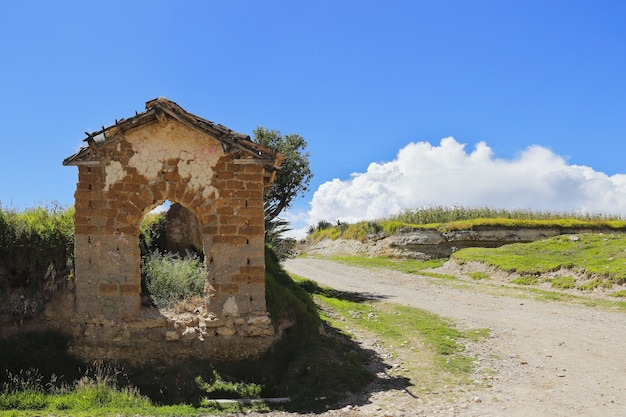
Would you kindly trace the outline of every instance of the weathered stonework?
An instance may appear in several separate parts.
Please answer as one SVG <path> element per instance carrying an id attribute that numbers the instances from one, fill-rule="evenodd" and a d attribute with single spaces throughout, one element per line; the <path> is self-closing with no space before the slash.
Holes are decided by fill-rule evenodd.
<path id="1" fill-rule="evenodd" d="M 507 244 L 518 243 L 526 243 L 565 234 L 600 233 L 610 234 L 624 231 L 620 230 L 600 227 L 592 228 L 562 227 L 513 227 L 479 226 L 469 230 L 458 230 L 446 232 L 431 228 L 419 228 L 405 227 L 388 236 L 383 234 L 369 236 L 363 241 L 343 239 L 327 239 L 307 245 L 303 248 L 307 253 L 328 256 L 333 255 L 356 256 L 388 256 L 392 257 L 425 260 L 437 258 L 446 258 L 456 251 L 470 247 L 477 247 L 496 248 Z"/>
<path id="2" fill-rule="evenodd" d="M 64 161 L 64 165 L 78 165 L 78 182 L 75 197 L 75 316 L 72 320 L 76 334 L 83 333 L 85 350 L 105 349 L 141 341 L 138 332 L 155 342 L 192 344 L 210 337 L 265 337 L 273 334 L 265 303 L 263 193 L 282 161 L 282 156 L 251 141 L 248 137 L 188 113 L 174 103 L 162 98 L 146 103 L 146 111 L 93 134 L 86 139 L 88 146 Z M 207 315 L 194 326 L 172 323 L 141 306 L 139 223 L 146 214 L 167 200 L 179 203 L 194 214 L 201 227 L 202 249 L 206 263 L 205 307 Z"/>

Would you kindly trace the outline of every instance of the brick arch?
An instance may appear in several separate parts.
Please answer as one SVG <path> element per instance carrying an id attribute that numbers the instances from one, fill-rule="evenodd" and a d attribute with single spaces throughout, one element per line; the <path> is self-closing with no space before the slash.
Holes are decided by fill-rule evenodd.
<path id="1" fill-rule="evenodd" d="M 213 253 L 212 249 L 213 243 L 212 235 L 205 232 L 214 230 L 214 226 L 205 228 L 204 225 L 207 221 L 214 221 L 215 215 L 215 209 L 211 203 L 207 202 L 201 212 L 208 213 L 204 215 L 202 219 L 199 217 L 197 208 L 191 208 L 185 205 L 187 202 L 179 201 L 168 199 L 158 201 L 154 200 L 149 204 L 147 204 L 138 220 L 138 225 L 146 215 L 166 201 L 168 201 L 172 204 L 178 203 L 190 212 L 197 220 L 200 225 L 201 243 L 199 248 L 205 256 L 204 260 L 205 270 L 205 281 L 203 297 L 208 308 L 211 303 L 211 299 L 215 294 L 215 290 L 211 283 L 211 278 L 213 270 L 212 259 Z M 137 228 L 137 234 L 139 234 L 139 228 Z M 208 205 L 209 209 L 205 209 Z"/>
<path id="2" fill-rule="evenodd" d="M 111 192 L 115 192 L 115 198 L 121 201 L 120 208 L 114 215 L 115 233 L 119 235 L 126 234 L 125 239 L 134 240 L 137 236 L 137 247 L 139 243 L 139 225 L 143 218 L 152 210 L 167 201 L 180 204 L 191 212 L 198 220 L 201 226 L 202 242 L 202 249 L 205 254 L 205 269 L 206 273 L 205 288 L 205 299 L 207 306 L 211 306 L 217 292 L 215 286 L 219 285 L 220 280 L 214 277 L 215 267 L 213 244 L 213 235 L 219 231 L 218 222 L 218 215 L 214 203 L 209 199 L 198 199 L 194 191 L 187 192 L 187 181 L 180 179 L 175 183 L 164 181 L 154 184 L 147 184 L 147 181 L 138 181 L 130 191 L 123 185 L 111 188 Z M 140 270 L 140 259 L 129 262 L 132 270 Z M 132 288 L 140 290 L 140 274 L 135 274 L 137 279 Z"/>
<path id="3" fill-rule="evenodd" d="M 76 312 L 113 318 L 138 317 L 141 308 L 140 291 L 139 223 L 146 213 L 166 200 L 179 203 L 191 211 L 200 221 L 207 268 L 207 307 L 218 318 L 234 317 L 236 323 L 247 323 L 246 317 L 261 317 L 267 314 L 265 302 L 263 194 L 284 157 L 251 141 L 248 137 L 188 113 L 174 103 L 161 98 L 147 103 L 146 112 L 89 135 L 86 140 L 89 146 L 63 161 L 65 165 L 75 165 L 79 170 L 75 210 Z"/>
<path id="4" fill-rule="evenodd" d="M 146 111 L 92 133 L 87 133 L 86 146 L 63 161 L 64 165 L 78 167 L 78 182 L 75 195 L 75 310 L 72 318 L 73 352 L 88 360 L 107 358 L 139 363 L 196 356 L 213 360 L 241 359 L 266 350 L 274 341 L 275 333 L 265 304 L 263 195 L 284 160 L 282 155 L 251 141 L 250 137 L 187 112 L 175 103 L 163 98 L 146 102 Z M 197 314 L 197 321 L 184 322 L 161 311 L 141 308 L 139 225 L 145 214 L 165 200 L 179 203 L 194 213 L 200 223 L 207 270 L 206 300 L 207 310 Z"/>
<path id="5" fill-rule="evenodd" d="M 81 312 L 95 312 L 108 317 L 135 316 L 141 308 L 140 295 L 141 291 L 139 237 L 139 223 L 146 213 L 166 200 L 179 203 L 191 211 L 200 220 L 207 275 L 205 300 L 208 309 L 216 315 L 226 317 L 265 313 L 263 188 L 264 174 L 262 165 L 242 164 L 230 156 L 221 156 L 213 168 L 212 189 L 210 194 L 193 188 L 189 179 L 170 170 L 168 177 L 152 179 L 138 173 L 136 169 L 110 160 L 129 160 L 116 155 L 118 149 L 129 151 L 130 146 L 115 147 L 101 163 L 79 166 L 79 182 L 76 194 L 76 234 L 77 310 Z M 117 167 L 113 181 L 111 177 L 111 166 Z M 168 164 L 176 166 L 181 161 L 169 160 Z"/>

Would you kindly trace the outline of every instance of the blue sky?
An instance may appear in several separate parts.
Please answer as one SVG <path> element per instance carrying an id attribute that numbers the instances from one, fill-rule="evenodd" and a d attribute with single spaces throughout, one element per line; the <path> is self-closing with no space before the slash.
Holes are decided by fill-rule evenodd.
<path id="1" fill-rule="evenodd" d="M 78 172 L 60 162 L 78 149 L 86 131 L 92 132 L 143 110 L 146 101 L 163 95 L 195 114 L 249 135 L 257 125 L 303 136 L 308 141 L 313 179 L 310 193 L 295 202 L 287 216 L 299 229 L 321 218 L 351 220 L 423 205 L 529 206 L 541 209 L 617 212 L 626 215 L 626 61 L 626 1 L 482 1 L 170 1 L 1 1 L 0 5 L 1 78 L 0 138 L 4 179 L 0 188 L 0 204 L 5 207 L 23 208 L 52 201 L 71 206 Z M 384 201 L 373 208 L 375 198 Z"/>

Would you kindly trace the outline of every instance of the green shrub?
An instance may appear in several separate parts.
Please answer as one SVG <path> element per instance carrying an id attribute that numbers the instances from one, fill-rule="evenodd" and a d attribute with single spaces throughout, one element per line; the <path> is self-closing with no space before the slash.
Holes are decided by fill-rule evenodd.
<path id="1" fill-rule="evenodd" d="M 296 240 L 293 238 L 284 237 L 284 234 L 289 231 L 289 222 L 276 217 L 272 217 L 272 214 L 276 208 L 276 206 L 266 202 L 264 206 L 265 220 L 265 245 L 271 248 L 281 262 L 289 258 L 295 256 Z"/>
<path id="2" fill-rule="evenodd" d="M 167 221 L 166 213 L 158 213 L 160 214 L 146 216 L 141 222 L 139 227 L 140 231 L 139 237 L 141 254 L 142 258 L 147 256 L 157 250 L 163 251 Z"/>
<path id="3" fill-rule="evenodd" d="M 187 253 L 184 258 L 177 254 L 155 251 L 142 259 L 142 277 L 145 281 L 145 286 L 156 306 L 160 308 L 170 308 L 180 301 L 190 299 L 195 296 L 203 296 L 206 275 L 204 262 L 195 254 Z"/>
<path id="4" fill-rule="evenodd" d="M 72 265 L 74 237 L 73 208 L 67 209 L 55 205 L 51 207 L 39 207 L 19 212 L 0 208 L 0 258 L 14 281 L 41 281 L 51 264 L 60 272 L 67 273 Z"/>
<path id="5" fill-rule="evenodd" d="M 19 212 L 15 210 L 0 208 L 0 269 L 6 270 L 0 281 L 0 291 L 22 289 L 22 296 L 17 304 L 2 303 L 0 313 L 10 314 L 18 321 L 31 317 L 42 310 L 51 289 L 52 290 L 71 273 L 73 266 L 74 236 L 73 208 L 65 209 L 57 205 L 49 207 L 40 207 Z"/>
<path id="6" fill-rule="evenodd" d="M 325 220 L 320 220 L 317 225 L 316 230 L 319 231 L 325 230 L 333 226 L 332 225 L 330 222 L 329 222 Z"/>

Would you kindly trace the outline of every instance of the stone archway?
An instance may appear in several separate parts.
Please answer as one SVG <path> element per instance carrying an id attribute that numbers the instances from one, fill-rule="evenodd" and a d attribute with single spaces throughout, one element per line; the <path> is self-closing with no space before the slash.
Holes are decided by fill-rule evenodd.
<path id="1" fill-rule="evenodd" d="M 65 160 L 64 165 L 79 166 L 75 208 L 76 313 L 115 319 L 137 317 L 140 313 L 140 282 L 139 223 L 145 213 L 166 200 L 178 202 L 194 213 L 201 223 L 203 244 L 207 265 L 207 297 L 209 309 L 219 318 L 235 317 L 243 326 L 246 318 L 266 315 L 264 276 L 264 237 L 263 194 L 283 160 L 281 155 L 251 141 L 249 137 L 188 113 L 175 103 L 162 98 L 146 102 L 146 111 L 87 136 L 88 146 Z"/>

